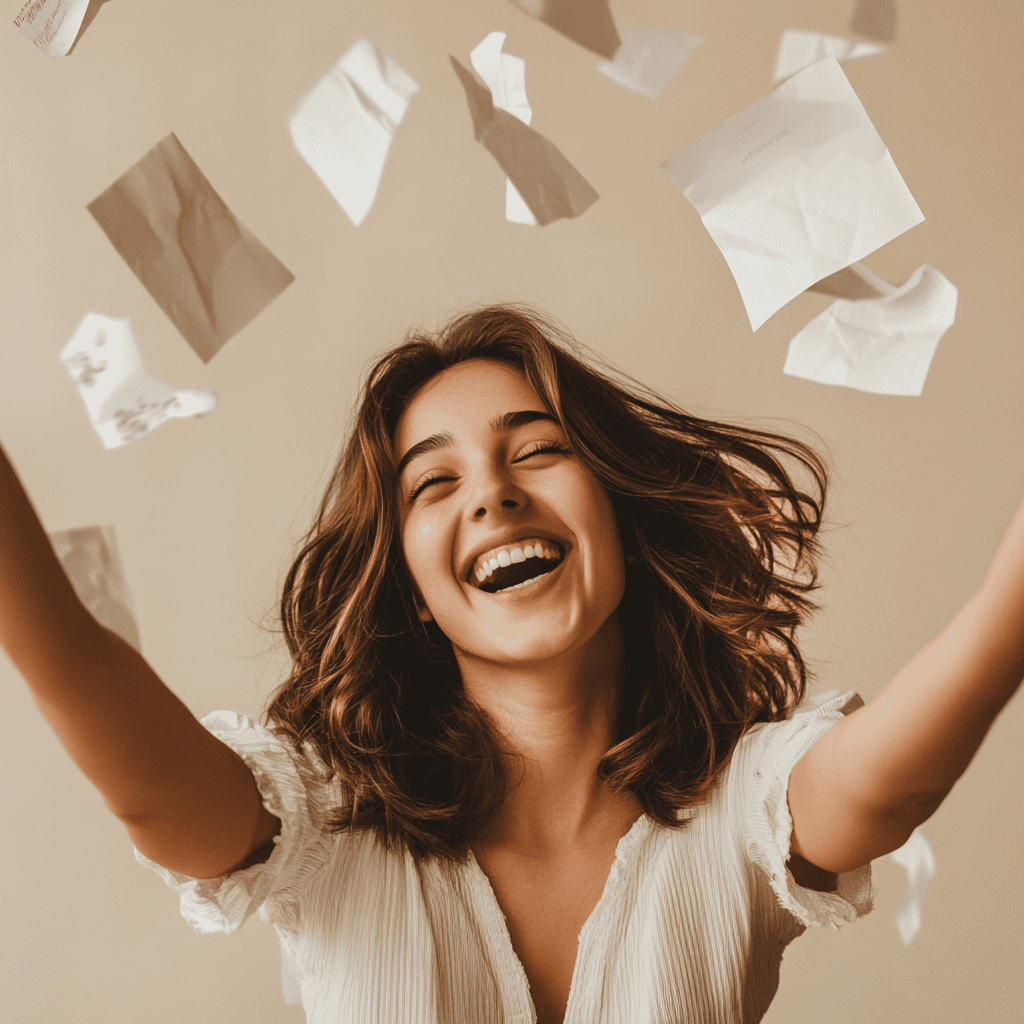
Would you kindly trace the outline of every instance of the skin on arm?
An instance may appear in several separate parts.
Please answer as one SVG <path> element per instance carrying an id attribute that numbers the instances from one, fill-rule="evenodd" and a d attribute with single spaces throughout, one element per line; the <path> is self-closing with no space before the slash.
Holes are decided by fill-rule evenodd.
<path id="1" fill-rule="evenodd" d="M 823 735 L 794 767 L 787 792 L 793 823 L 792 852 L 818 867 L 833 872 L 851 870 L 902 846 L 916 826 L 932 815 L 966 769 L 998 714 L 1015 694 L 1024 678 L 1024 504 L 1020 506 L 982 585 L 945 630 L 909 662 L 874 701 L 858 709 Z"/>
<path id="2" fill-rule="evenodd" d="M 167 688 L 141 655 L 122 639 L 96 622 L 78 599 L 15 472 L 0 447 L 0 644 L 29 685 L 36 703 L 73 760 L 100 791 L 109 808 L 126 826 L 133 842 L 147 856 L 168 868 L 196 877 L 213 877 L 266 858 L 281 822 L 263 807 L 252 773 L 237 754 L 202 727 L 184 704 Z"/>

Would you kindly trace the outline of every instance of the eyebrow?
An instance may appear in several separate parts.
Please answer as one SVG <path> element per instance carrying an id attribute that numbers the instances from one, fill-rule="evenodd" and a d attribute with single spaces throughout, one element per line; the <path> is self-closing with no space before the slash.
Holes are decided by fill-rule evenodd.
<path id="1" fill-rule="evenodd" d="M 496 433 L 507 433 L 527 424 L 538 421 L 548 421 L 560 426 L 559 422 L 551 413 L 535 410 L 521 410 L 506 413 L 491 420 L 489 424 L 491 430 Z M 396 470 L 396 475 L 400 477 L 404 469 L 410 462 L 419 456 L 451 446 L 456 442 L 451 432 L 445 431 L 432 435 L 412 446 L 401 459 Z"/>

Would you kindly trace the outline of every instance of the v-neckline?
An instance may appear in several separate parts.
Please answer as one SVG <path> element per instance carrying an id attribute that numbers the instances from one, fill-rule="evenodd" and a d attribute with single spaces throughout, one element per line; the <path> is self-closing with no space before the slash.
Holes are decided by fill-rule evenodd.
<path id="1" fill-rule="evenodd" d="M 490 881 L 470 848 L 468 868 L 479 897 L 477 904 L 488 932 L 496 938 L 499 965 L 509 968 L 508 975 L 503 972 L 501 985 L 506 1001 L 512 1005 L 515 1021 L 520 1019 L 536 1024 L 537 1014 L 525 968 L 514 948 L 506 919 Z M 573 1024 L 575 1003 L 580 999 L 577 993 L 584 944 L 598 919 L 615 899 L 643 840 L 649 833 L 652 821 L 642 812 L 626 833 L 618 840 L 611 866 L 600 897 L 579 932 L 567 1002 L 562 1024 Z M 509 975 L 515 976 L 518 983 L 506 984 Z"/>

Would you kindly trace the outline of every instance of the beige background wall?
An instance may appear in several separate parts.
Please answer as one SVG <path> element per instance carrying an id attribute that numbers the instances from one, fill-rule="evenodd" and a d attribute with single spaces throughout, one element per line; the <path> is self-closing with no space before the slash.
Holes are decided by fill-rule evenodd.
<path id="1" fill-rule="evenodd" d="M 0 36 L 2 109 L 0 434 L 49 529 L 114 524 L 148 660 L 197 714 L 224 707 L 256 715 L 284 669 L 274 637 L 257 627 L 273 610 L 278 584 L 341 438 L 366 361 L 415 325 L 483 299 L 527 299 L 562 317 L 583 341 L 698 413 L 818 432 L 835 467 L 822 612 L 804 633 L 820 688 L 856 687 L 869 701 L 975 589 L 1024 488 L 1021 203 L 1022 8 L 1019 0 L 900 0 L 898 42 L 885 54 L 844 67 L 927 219 L 865 261 L 897 284 L 927 261 L 961 289 L 958 321 L 941 342 L 922 398 L 881 397 L 786 377 L 780 372 L 789 338 L 830 301 L 821 295 L 800 296 L 752 336 L 731 275 L 691 206 L 657 168 L 668 156 L 770 91 L 776 48 L 784 27 L 844 35 L 855 0 L 621 0 L 612 6 L 620 28 L 676 28 L 706 39 L 656 103 L 597 74 L 598 59 L 501 0 L 338 0 L 106 3 L 70 58 L 51 62 L 10 26 L 20 4 L 5 0 Z M 268 1024 L 302 1019 L 281 1002 L 275 934 L 256 920 L 231 937 L 196 937 L 178 915 L 175 895 L 135 862 L 124 832 L 54 739 L 9 663 L 0 657 L 2 1017 L 12 1022 Z M 939 861 L 920 936 L 904 949 L 893 925 L 904 874 L 886 859 L 876 863 L 876 911 L 843 933 L 810 933 L 790 947 L 768 1024 L 1005 1022 L 1021 1018 L 1024 899 L 1021 884 L 1023 703 L 1018 698 L 999 719 L 972 767 L 925 829 Z M 204 366 L 122 262 L 84 207 L 169 131 L 173 130 L 235 214 L 290 268 L 297 281 Z M 374 41 L 421 84 L 394 143 L 374 209 L 356 230 L 291 146 L 285 119 L 298 98 L 361 36 Z M 525 57 L 535 127 L 555 142 L 602 196 L 580 219 L 532 229 L 504 222 L 502 172 L 473 138 L 463 93 L 449 65 L 496 28 L 508 31 L 507 51 Z M 204 420 L 172 422 L 123 450 L 104 451 L 56 354 L 87 311 L 130 318 L 150 375 L 174 385 L 216 390 L 221 406 Z"/>

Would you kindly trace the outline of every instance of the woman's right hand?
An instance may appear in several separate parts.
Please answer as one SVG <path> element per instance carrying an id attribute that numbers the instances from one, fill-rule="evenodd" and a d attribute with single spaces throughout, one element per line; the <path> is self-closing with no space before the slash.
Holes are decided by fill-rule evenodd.
<path id="1" fill-rule="evenodd" d="M 100 791 L 112 812 L 126 825 L 131 838 L 142 853 L 163 866 L 194 877 L 212 878 L 265 858 L 281 822 L 263 807 L 252 773 L 236 753 L 203 728 L 185 705 L 166 687 L 143 657 L 121 638 L 99 624 L 78 599 L 10 462 L 0 447 L 0 644 L 27 682 L 39 708 L 74 761 Z"/>

